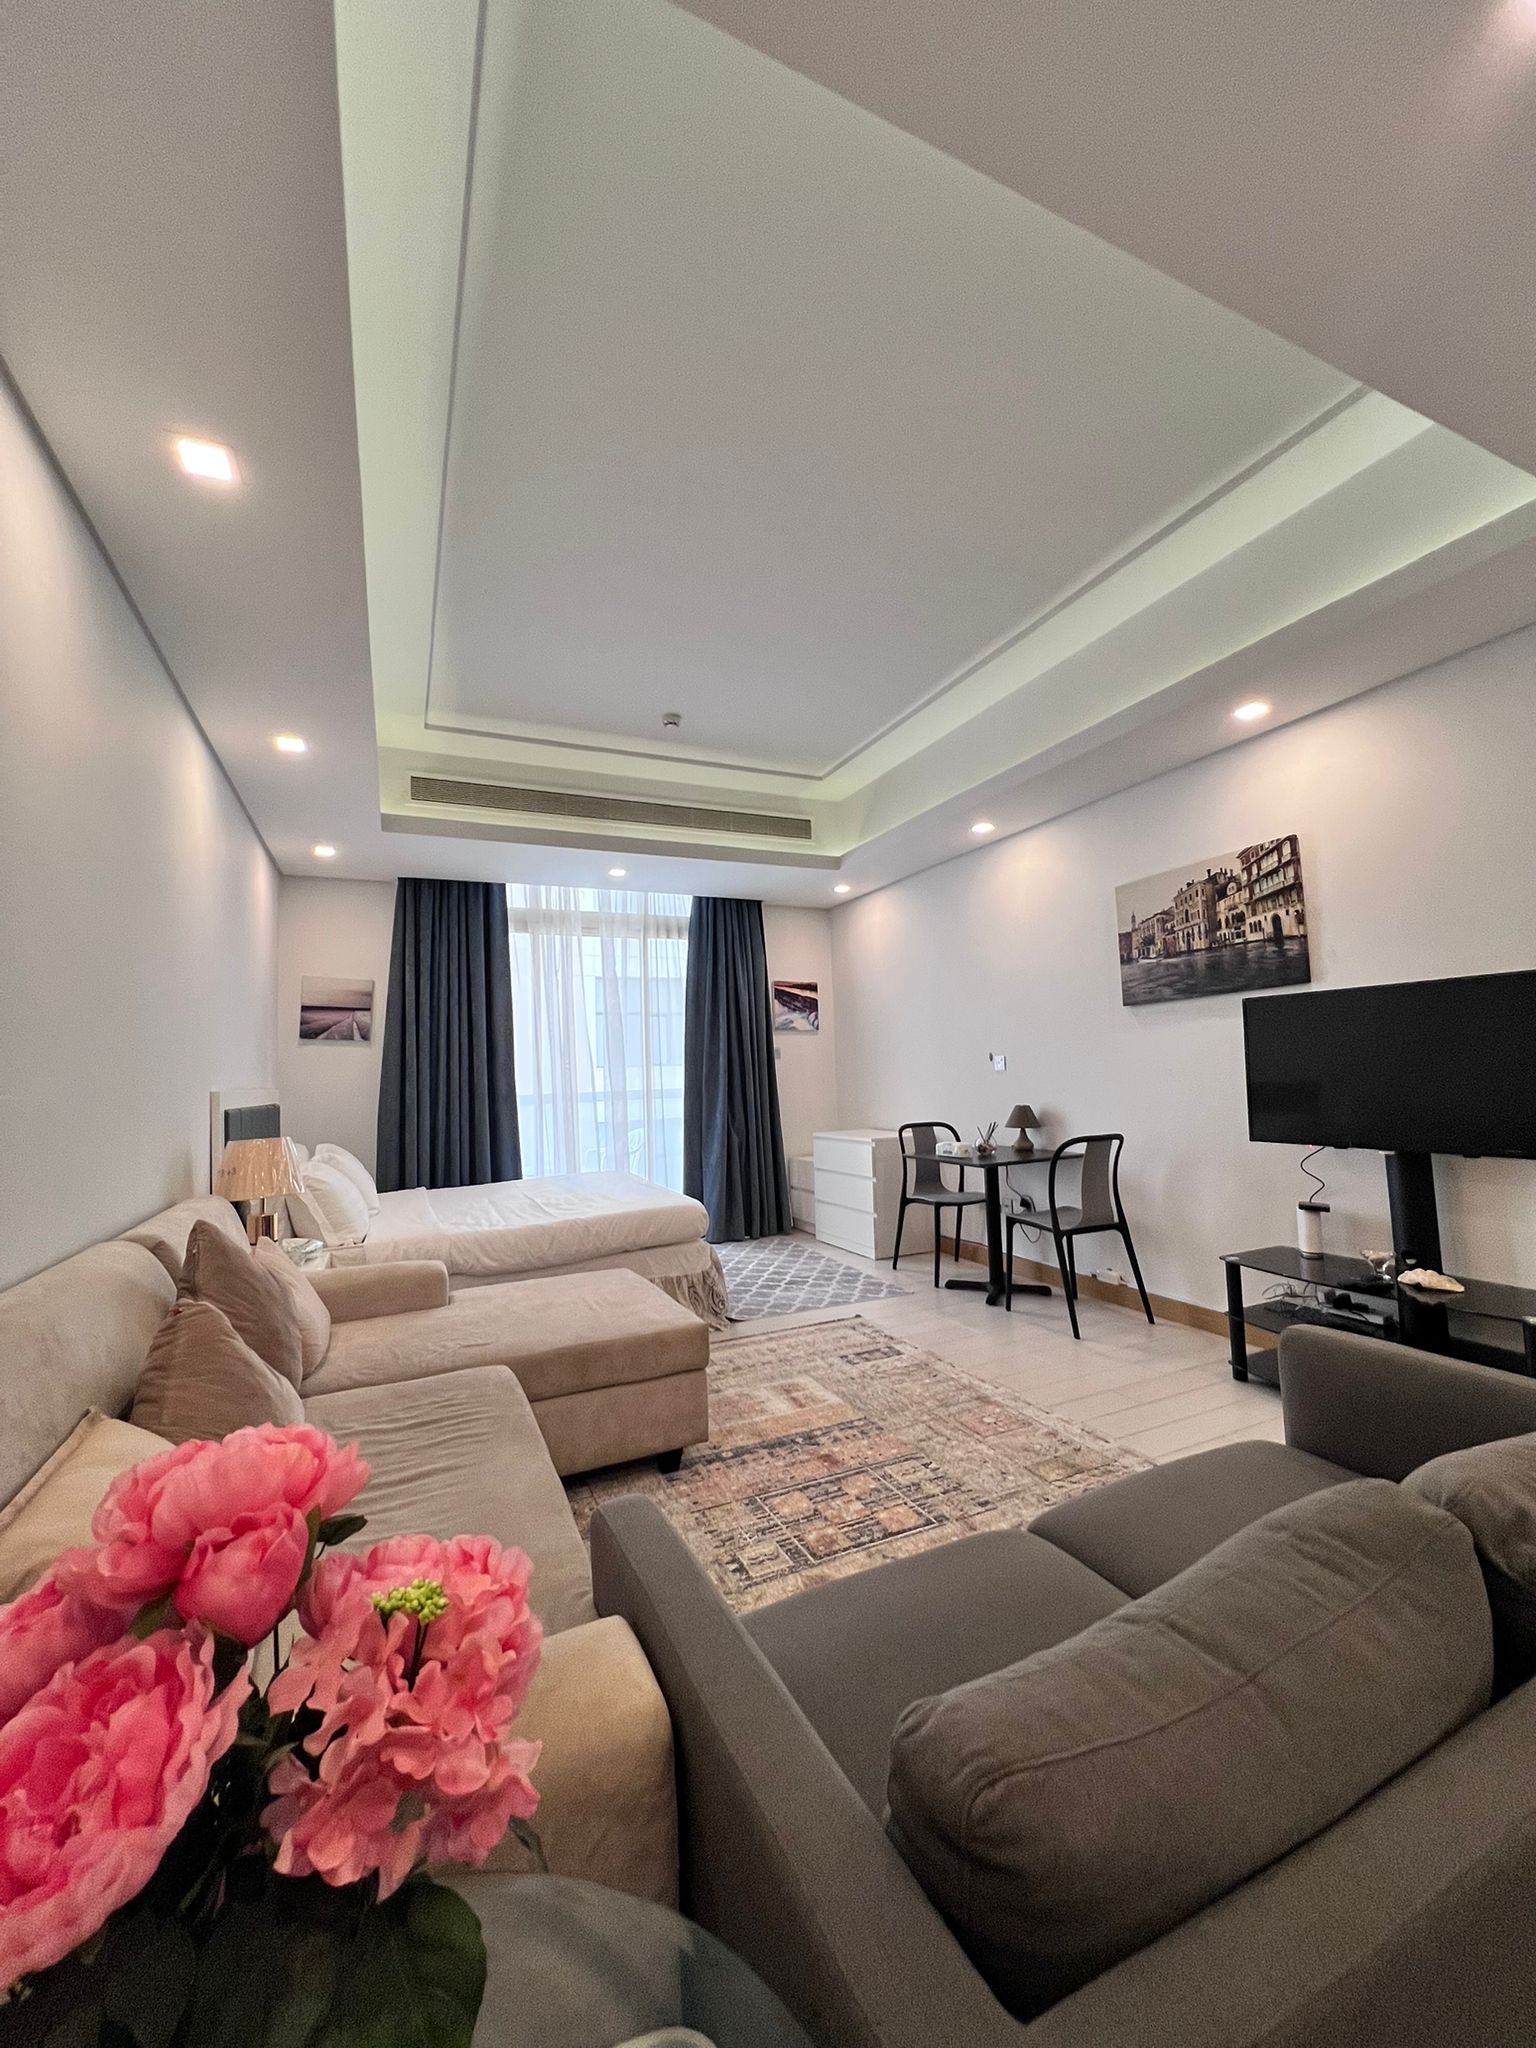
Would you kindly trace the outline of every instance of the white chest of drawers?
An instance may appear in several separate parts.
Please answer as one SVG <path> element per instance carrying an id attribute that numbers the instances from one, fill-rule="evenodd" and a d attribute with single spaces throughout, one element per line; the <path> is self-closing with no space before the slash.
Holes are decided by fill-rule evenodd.
<path id="1" fill-rule="evenodd" d="M 901 1161 L 898 1137 L 894 1130 L 854 1129 L 816 1133 L 813 1142 L 816 1237 L 824 1243 L 874 1259 L 889 1259 L 893 1252 L 901 1186 Z M 909 1210 L 902 1252 L 930 1249 L 932 1216 L 922 1207 Z"/>

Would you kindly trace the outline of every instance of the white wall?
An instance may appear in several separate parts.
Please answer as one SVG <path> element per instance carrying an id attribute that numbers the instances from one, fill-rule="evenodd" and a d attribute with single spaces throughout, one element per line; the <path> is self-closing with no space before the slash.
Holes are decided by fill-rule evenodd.
<path id="1" fill-rule="evenodd" d="M 356 1154 L 372 1171 L 375 1164 L 377 1108 L 395 897 L 395 883 L 285 877 L 281 885 L 277 977 L 277 1063 L 285 1132 L 311 1148 L 321 1142 L 337 1143 Z M 298 1041 L 299 984 L 303 975 L 373 980 L 375 999 L 371 1037 L 367 1044 Z"/>
<path id="2" fill-rule="evenodd" d="M 1210 1307 L 1223 1302 L 1220 1252 L 1294 1238 L 1294 1204 L 1306 1191 L 1292 1149 L 1247 1142 L 1240 998 L 1220 997 L 1127 1010 L 1120 1003 L 1114 899 L 1115 885 L 1289 830 L 1301 835 L 1315 983 L 1335 986 L 1536 966 L 1536 629 L 1531 629 L 833 911 L 840 1114 L 847 1124 L 946 1116 L 964 1131 L 1026 1099 L 1046 1115 L 1053 1137 L 1099 1128 L 1126 1131 L 1124 1193 L 1150 1287 Z M 1536 1163 L 1441 1162 L 1441 1211 L 1445 1260 L 1479 1276 L 1536 1285 Z M 1341 1251 L 1389 1243 L 1380 1155 L 1331 1153 L 1323 1161 L 1334 1206 L 1328 1242 Z M 1108 1238 L 1084 1257 L 1107 1265 L 1118 1249 Z M 987 1067 L 989 1050 L 1008 1054 L 1005 1076 Z"/>
<path id="3" fill-rule="evenodd" d="M 815 1131 L 837 1127 L 836 1020 L 832 971 L 831 916 L 816 908 L 764 905 L 765 948 L 771 980 L 815 980 L 820 986 L 820 1029 L 815 1033 L 776 1032 L 774 1036 L 782 1124 L 787 1157 L 809 1153 Z"/>
<path id="4" fill-rule="evenodd" d="M 209 1095 L 212 1089 L 271 1086 L 276 875 L 266 853 L 9 390 L 0 380 L 0 1284 L 8 1284 L 209 1184 Z"/>

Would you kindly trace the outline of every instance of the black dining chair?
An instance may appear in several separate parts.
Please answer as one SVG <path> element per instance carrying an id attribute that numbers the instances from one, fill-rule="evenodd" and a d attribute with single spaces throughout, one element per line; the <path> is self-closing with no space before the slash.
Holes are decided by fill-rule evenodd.
<path id="1" fill-rule="evenodd" d="M 892 1265 L 894 1271 L 899 1260 L 905 1216 L 909 1207 L 920 1206 L 933 1210 L 934 1234 L 934 1286 L 939 1287 L 943 1212 L 946 1207 L 955 1207 L 955 1260 L 960 1258 L 961 1209 L 984 1202 L 984 1191 L 964 1188 L 964 1166 L 956 1163 L 961 1176 L 960 1186 L 952 1188 L 944 1181 L 944 1163 L 937 1155 L 937 1144 L 941 1133 L 959 1142 L 959 1131 L 947 1122 L 902 1123 L 898 1132 L 902 1158 L 902 1184 Z"/>
<path id="2" fill-rule="evenodd" d="M 1119 1163 L 1124 1144 L 1124 1134 L 1113 1133 L 1076 1137 L 1063 1142 L 1050 1154 L 1046 1210 L 1036 1210 L 1026 1194 L 1006 1208 L 1005 1307 L 1012 1309 L 1014 1232 L 1019 1228 L 1050 1228 L 1053 1237 L 1074 1339 L 1079 1339 L 1075 1240 L 1080 1236 L 1109 1232 L 1121 1236 L 1148 1324 L 1155 1322 L 1134 1247 L 1119 1188 Z M 1057 1198 L 1058 1170 L 1063 1159 L 1081 1153 L 1081 1174 L 1076 1205 L 1063 1205 Z"/>

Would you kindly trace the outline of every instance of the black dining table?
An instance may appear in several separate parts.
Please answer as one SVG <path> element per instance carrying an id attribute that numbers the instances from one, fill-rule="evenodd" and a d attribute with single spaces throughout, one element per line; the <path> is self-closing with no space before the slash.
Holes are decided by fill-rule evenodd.
<path id="1" fill-rule="evenodd" d="M 959 1154 L 941 1156 L 940 1164 L 983 1174 L 988 1273 L 987 1280 L 953 1277 L 944 1284 L 950 1290 L 983 1292 L 990 1307 L 1004 1302 L 1006 1277 L 1000 1181 L 1003 1173 L 1011 1167 L 1048 1164 L 1050 1155 L 1032 1147 L 1003 1146 L 983 1155 L 968 1147 Z M 1014 1281 L 1014 1293 L 1049 1296 L 1053 1290 L 1046 1283 Z"/>

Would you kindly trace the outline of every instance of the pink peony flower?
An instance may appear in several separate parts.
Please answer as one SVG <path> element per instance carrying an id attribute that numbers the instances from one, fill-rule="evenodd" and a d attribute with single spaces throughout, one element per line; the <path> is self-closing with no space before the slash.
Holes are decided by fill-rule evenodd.
<path id="1" fill-rule="evenodd" d="M 124 1634 L 124 1616 L 64 1592 L 51 1576 L 0 1610 L 0 1725 L 7 1721 L 64 1666 L 73 1663 Z"/>
<path id="2" fill-rule="evenodd" d="M 375 1545 L 363 1556 L 340 1554 L 322 1560 L 301 1595 L 300 1614 L 311 1635 L 299 1641 L 268 1695 L 275 1713 L 307 1705 L 321 1717 L 303 1747 L 320 1762 L 313 1777 L 299 1759 L 288 1759 L 270 1779 L 276 1798 L 263 1819 L 279 1844 L 277 1869 L 347 1884 L 359 1870 L 378 1870 L 382 1891 L 398 1885 L 420 1857 L 481 1863 L 514 1817 L 531 1817 L 539 1798 L 529 1779 L 539 1745 L 509 1742 L 506 1735 L 538 1668 L 542 1629 L 528 1607 L 529 1559 L 486 1538 L 406 1537 Z"/>
<path id="3" fill-rule="evenodd" d="M 205 1530 L 194 1542 L 175 1593 L 176 1608 L 187 1619 L 200 1619 L 245 1645 L 255 1644 L 270 1632 L 289 1608 L 309 1550 L 309 1526 L 297 1508 L 281 1502 L 260 1513 L 238 1514 L 227 1529 Z"/>
<path id="4" fill-rule="evenodd" d="M 243 1673 L 216 1698 L 210 1633 L 162 1630 L 143 1641 L 123 1640 L 62 1668 L 0 1731 L 0 1987 L 59 1961 L 143 1888 L 207 1786 L 211 1766 L 233 1743 L 248 1682 Z"/>
<path id="5" fill-rule="evenodd" d="M 185 1442 L 131 1469 L 113 1482 L 92 1520 L 98 1548 L 67 1552 L 54 1569 L 62 1588 L 129 1615 L 174 1590 L 182 1613 L 202 1615 L 248 1644 L 259 1639 L 291 1602 L 304 1559 L 293 1531 L 308 1518 L 327 1519 L 354 1498 L 369 1474 L 354 1445 L 343 1449 L 312 1427 L 264 1425 L 235 1432 L 220 1442 Z M 242 1572 L 253 1580 L 245 1594 L 235 1584 Z M 191 1579 L 185 1600 L 178 1589 Z"/>

